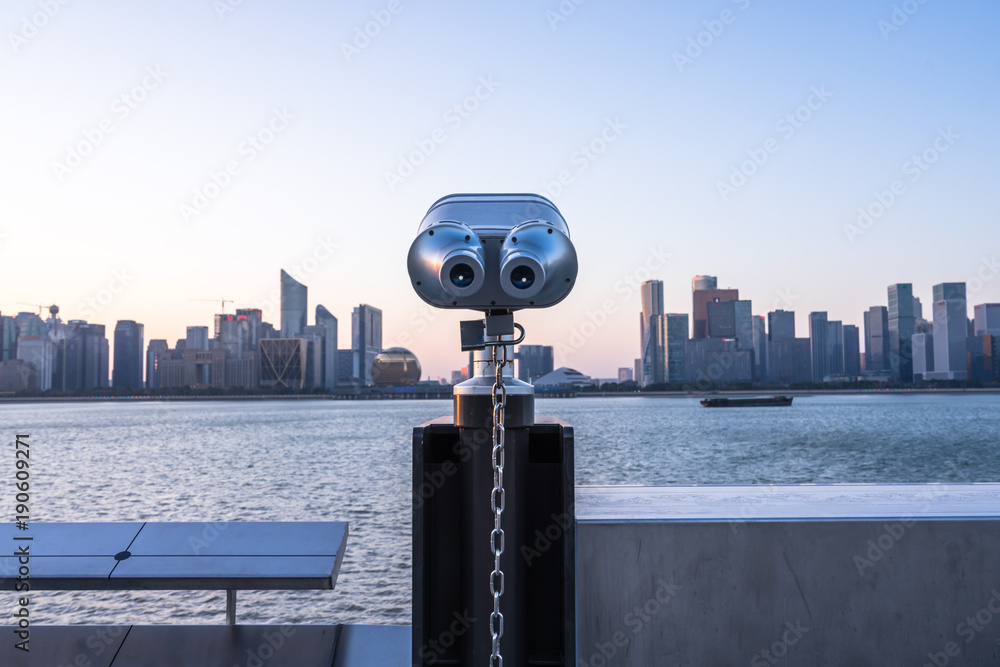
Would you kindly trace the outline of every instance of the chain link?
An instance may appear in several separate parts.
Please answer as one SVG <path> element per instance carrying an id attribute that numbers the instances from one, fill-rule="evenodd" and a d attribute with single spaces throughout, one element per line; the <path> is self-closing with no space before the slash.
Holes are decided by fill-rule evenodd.
<path id="1" fill-rule="evenodd" d="M 493 345 L 492 350 L 492 361 L 495 372 L 495 383 L 492 389 L 493 413 L 493 448 L 492 453 L 493 487 L 491 495 L 491 508 L 494 514 L 494 528 L 491 534 L 491 551 L 494 557 L 494 568 L 490 580 L 490 591 L 493 597 L 493 611 L 490 618 L 490 631 L 492 642 L 492 652 L 489 667 L 503 667 L 503 660 L 500 650 L 500 640 L 503 635 L 503 616 L 500 610 L 500 599 L 504 591 L 504 577 L 500 562 L 501 556 L 504 551 L 504 532 L 501 526 L 502 513 L 504 509 L 505 499 L 503 482 L 505 433 L 504 422 L 504 412 L 506 404 L 506 391 L 503 381 L 503 370 L 507 363 L 507 345 Z M 500 359 L 498 364 L 498 348 L 500 348 Z"/>

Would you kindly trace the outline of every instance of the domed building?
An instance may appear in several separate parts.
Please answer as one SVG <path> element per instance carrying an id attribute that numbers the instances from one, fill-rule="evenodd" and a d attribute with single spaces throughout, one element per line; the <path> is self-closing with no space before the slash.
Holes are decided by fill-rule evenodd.
<path id="1" fill-rule="evenodd" d="M 385 386 L 413 385 L 418 383 L 421 377 L 421 367 L 415 355 L 407 349 L 397 347 L 386 349 L 377 355 L 372 365 L 372 377 L 374 385 Z"/>

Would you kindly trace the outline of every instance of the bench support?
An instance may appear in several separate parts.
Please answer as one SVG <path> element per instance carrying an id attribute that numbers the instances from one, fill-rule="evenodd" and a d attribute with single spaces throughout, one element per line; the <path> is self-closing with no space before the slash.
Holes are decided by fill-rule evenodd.
<path id="1" fill-rule="evenodd" d="M 227 590 L 226 613 L 226 621 L 228 625 L 236 625 L 236 590 L 232 589 Z"/>

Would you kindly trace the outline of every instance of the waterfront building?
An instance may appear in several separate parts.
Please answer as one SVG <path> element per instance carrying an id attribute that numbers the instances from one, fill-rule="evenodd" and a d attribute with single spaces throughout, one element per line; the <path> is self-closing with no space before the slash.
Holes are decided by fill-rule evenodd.
<path id="1" fill-rule="evenodd" d="M 53 367 L 54 347 L 48 333 L 48 329 L 44 321 L 35 313 L 22 312 L 17 315 L 15 323 L 18 333 L 16 353 L 16 358 L 32 365 L 35 369 L 34 384 L 27 390 L 40 391 L 46 391 L 51 389 Z"/>
<path id="2" fill-rule="evenodd" d="M 855 325 L 843 325 L 843 351 L 844 367 L 843 371 L 845 375 L 857 378 L 861 373 L 860 333 L 859 328 Z"/>
<path id="3" fill-rule="evenodd" d="M 208 326 L 188 326 L 186 330 L 185 349 L 196 350 L 209 350 Z"/>
<path id="4" fill-rule="evenodd" d="M 349 387 L 355 384 L 353 373 L 353 360 L 354 352 L 350 349 L 337 349 L 337 364 L 336 368 L 337 374 L 337 386 Z"/>
<path id="5" fill-rule="evenodd" d="M 317 327 L 322 327 L 323 344 L 322 351 L 323 374 L 322 387 L 329 391 L 333 391 L 337 385 L 338 337 L 338 322 L 336 317 L 326 308 L 322 305 L 317 305 L 315 312 L 315 322 Z"/>
<path id="6" fill-rule="evenodd" d="M 4 316 L 0 315 L 0 361 L 5 361 L 16 358 L 17 334 L 17 329 L 15 319 L 11 316 Z"/>
<path id="7" fill-rule="evenodd" d="M 166 359 L 169 348 L 166 340 L 160 339 L 151 339 L 147 346 L 146 357 L 146 387 L 152 389 L 158 389 L 162 387 L 160 367 L 161 359 Z"/>
<path id="8" fill-rule="evenodd" d="M 764 316 L 753 316 L 752 320 L 753 324 L 753 344 L 754 358 L 755 380 L 758 382 L 766 382 L 767 374 L 767 351 L 768 343 L 766 335 L 766 321 Z"/>
<path id="9" fill-rule="evenodd" d="M 114 335 L 114 357 L 112 386 L 117 389 L 143 389 L 144 332 L 143 325 L 132 320 L 119 320 L 116 325 Z"/>
<path id="10" fill-rule="evenodd" d="M 658 327 L 659 331 L 665 331 L 665 340 L 658 341 L 658 347 L 662 347 L 666 354 L 665 363 L 666 368 L 665 381 L 673 384 L 682 384 L 686 378 L 686 354 L 689 332 L 689 319 L 687 314 L 665 314 L 662 318 L 664 326 Z"/>
<path id="11" fill-rule="evenodd" d="M 974 336 L 991 335 L 1000 335 L 1000 303 L 983 303 L 974 306 Z"/>
<path id="12" fill-rule="evenodd" d="M 566 367 L 560 367 L 536 379 L 534 383 L 536 387 L 556 387 L 579 388 L 591 386 L 594 384 L 594 380 L 589 376 L 585 375 L 574 369 Z"/>
<path id="13" fill-rule="evenodd" d="M 827 321 L 826 345 L 827 357 L 826 375 L 844 375 L 844 351 L 843 328 L 842 321 Z"/>
<path id="14" fill-rule="evenodd" d="M 624 367 L 620 367 L 618 370 L 618 384 L 620 385 L 625 383 L 634 381 L 633 370 L 632 368 Z"/>
<path id="15" fill-rule="evenodd" d="M 364 386 L 373 384 L 371 370 L 376 356 L 382 349 L 382 310 L 362 303 L 353 309 L 352 321 L 353 378 L 356 383 Z"/>
<path id="16" fill-rule="evenodd" d="M 90 324 L 83 320 L 70 320 L 67 324 L 59 326 L 59 333 L 53 342 L 54 350 L 52 388 L 59 391 L 74 391 L 80 389 L 106 388 L 108 383 L 109 357 L 109 344 L 105 334 L 105 325 Z"/>
<path id="17" fill-rule="evenodd" d="M 710 337 L 708 318 L 708 304 L 735 301 L 739 299 L 739 291 L 735 289 L 699 289 L 692 292 L 693 310 L 693 329 L 692 338 L 699 339 Z"/>
<path id="18" fill-rule="evenodd" d="M 829 374 L 829 363 L 830 353 L 827 342 L 829 335 L 827 312 L 822 311 L 809 313 L 809 335 L 811 350 L 811 378 L 813 382 L 823 382 L 824 377 Z"/>
<path id="19" fill-rule="evenodd" d="M 925 379 L 945 380 L 967 380 L 968 372 L 966 353 L 966 340 L 968 336 L 968 325 L 965 283 L 941 283 L 933 287 L 933 318 L 934 370 L 925 375 Z"/>
<path id="20" fill-rule="evenodd" d="M 794 312 L 779 309 L 768 313 L 767 318 L 767 373 L 768 381 L 787 383 L 791 382 L 792 346 L 788 345 L 784 346 L 780 353 L 782 369 L 779 370 L 778 358 L 779 354 L 775 345 L 781 341 L 790 341 L 795 339 L 795 321 Z"/>
<path id="21" fill-rule="evenodd" d="M 709 276 L 696 276 L 692 278 L 692 291 L 717 289 L 717 277 L 713 276 Z"/>
<path id="22" fill-rule="evenodd" d="M 418 384 L 421 377 L 421 367 L 415 355 L 407 349 L 399 347 L 393 347 L 380 352 L 375 358 L 372 370 L 373 384 L 380 386 L 405 386 Z"/>
<path id="23" fill-rule="evenodd" d="M 309 340 L 305 338 L 279 338 L 275 339 L 263 339 L 258 342 L 260 359 L 261 385 L 267 387 L 277 386 L 298 390 L 308 387 L 308 374 L 309 370 L 308 359 Z"/>
<path id="24" fill-rule="evenodd" d="M 662 344 L 665 339 L 665 324 L 663 320 L 663 283 L 659 280 L 648 280 L 641 283 L 641 295 L 642 309 L 640 317 L 640 335 L 642 367 L 640 385 L 644 386 L 655 383 L 662 383 L 666 381 L 665 349 Z"/>
<path id="25" fill-rule="evenodd" d="M 865 359 L 865 373 L 875 373 L 889 370 L 890 338 L 888 324 L 888 309 L 883 306 L 874 306 L 864 313 Z"/>
<path id="26" fill-rule="evenodd" d="M 911 338 L 915 330 L 914 305 L 912 284 L 906 283 L 899 283 L 888 286 L 889 369 L 893 379 L 907 382 L 911 381 L 913 374 Z"/>
<path id="27" fill-rule="evenodd" d="M 34 363 L 17 358 L 13 358 L 0 361 L 0 392 L 10 393 L 23 392 L 33 392 L 38 391 L 38 376 Z"/>
<path id="28" fill-rule="evenodd" d="M 303 332 L 306 325 L 307 310 L 308 304 L 307 287 L 290 276 L 285 270 L 281 270 L 280 275 L 281 327 L 280 334 L 282 338 L 294 338 Z"/>
<path id="29" fill-rule="evenodd" d="M 553 347 L 542 345 L 520 345 L 514 356 L 518 363 L 518 379 L 530 383 L 535 379 L 553 371 L 554 365 Z"/>
<path id="30" fill-rule="evenodd" d="M 913 382 L 920 382 L 928 378 L 928 374 L 933 373 L 935 367 L 934 350 L 934 333 L 915 333 L 911 338 L 911 346 L 913 357 Z"/>
<path id="31" fill-rule="evenodd" d="M 688 340 L 686 351 L 686 381 L 695 384 L 696 388 L 706 388 L 714 384 L 748 383 L 753 381 L 753 351 L 740 349 L 736 338 L 704 338 Z"/>
<path id="32" fill-rule="evenodd" d="M 983 334 L 967 338 L 966 345 L 968 365 L 967 367 L 968 379 L 984 382 L 1000 380 L 1000 342 L 1000 334 Z"/>

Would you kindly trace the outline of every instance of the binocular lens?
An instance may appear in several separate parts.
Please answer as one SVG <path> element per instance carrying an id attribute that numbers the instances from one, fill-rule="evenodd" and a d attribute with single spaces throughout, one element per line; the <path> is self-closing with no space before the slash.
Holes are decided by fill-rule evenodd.
<path id="1" fill-rule="evenodd" d="M 523 290 L 531 287 L 535 281 L 535 273 L 529 266 L 522 265 L 512 269 L 510 276 L 510 281 L 515 288 Z"/>
<path id="2" fill-rule="evenodd" d="M 464 288 L 472 284 L 474 277 L 473 269 L 467 264 L 463 263 L 459 263 L 452 267 L 449 274 L 449 280 L 455 287 Z"/>

